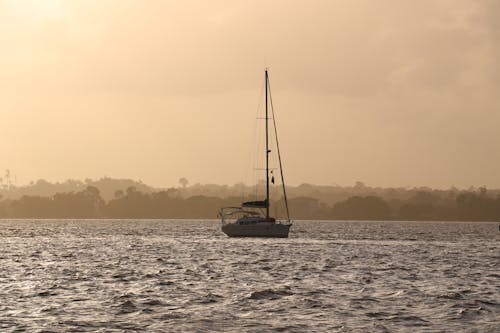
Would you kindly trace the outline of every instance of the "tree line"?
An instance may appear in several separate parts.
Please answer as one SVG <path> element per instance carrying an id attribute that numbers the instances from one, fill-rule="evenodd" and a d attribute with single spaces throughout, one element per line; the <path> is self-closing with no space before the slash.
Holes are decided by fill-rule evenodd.
<path id="1" fill-rule="evenodd" d="M 0 198 L 0 218 L 110 218 L 114 219 L 137 218 L 201 218 L 199 219 L 216 218 L 218 209 L 225 206 L 237 206 L 242 202 L 254 198 L 238 196 L 222 197 L 202 195 L 183 197 L 179 191 L 173 189 L 147 192 L 143 192 L 132 186 L 124 190 L 117 190 L 111 200 L 104 200 L 98 188 L 94 186 L 87 186 L 84 190 L 59 193 L 50 196 L 24 195 L 18 199 Z M 289 199 L 289 203 L 292 219 L 351 220 L 415 220 L 444 221 L 448 220 L 465 221 L 500 221 L 500 194 L 490 193 L 484 188 L 470 190 L 445 193 L 421 190 L 412 192 L 412 195 L 406 198 L 385 198 L 372 194 L 350 196 L 345 199 L 330 204 L 313 197 L 301 196 Z M 271 201 L 271 212 L 278 217 L 283 217 L 285 213 L 283 198 L 277 198 Z"/>

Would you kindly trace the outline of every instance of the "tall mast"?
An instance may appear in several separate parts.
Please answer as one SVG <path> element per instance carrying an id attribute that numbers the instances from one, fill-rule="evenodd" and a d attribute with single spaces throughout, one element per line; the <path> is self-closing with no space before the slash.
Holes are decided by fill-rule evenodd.
<path id="1" fill-rule="evenodd" d="M 265 107 L 266 141 L 266 218 L 269 219 L 270 200 L 269 199 L 269 154 L 270 150 L 269 149 L 268 126 L 268 71 L 266 67 L 265 74 Z"/>

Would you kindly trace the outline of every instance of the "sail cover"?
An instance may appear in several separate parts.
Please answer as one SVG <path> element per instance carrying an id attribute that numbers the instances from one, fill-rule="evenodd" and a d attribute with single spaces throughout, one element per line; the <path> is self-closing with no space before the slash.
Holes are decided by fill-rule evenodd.
<path id="1" fill-rule="evenodd" d="M 268 201 L 266 200 L 262 200 L 264 201 L 251 201 L 242 203 L 242 207 L 253 208 L 267 208 L 268 206 Z"/>

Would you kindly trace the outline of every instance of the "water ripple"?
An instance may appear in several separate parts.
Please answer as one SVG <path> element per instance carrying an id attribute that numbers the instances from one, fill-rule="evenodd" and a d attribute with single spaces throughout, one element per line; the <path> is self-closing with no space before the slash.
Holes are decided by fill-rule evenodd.
<path id="1" fill-rule="evenodd" d="M 133 220 L 2 220 L 0 224 L 0 332 L 211 332 L 410 332 L 461 331 L 500 332 L 500 253 L 498 225 L 494 223 L 308 222 L 296 222 L 289 239 L 231 239 L 223 236 L 216 221 Z"/>

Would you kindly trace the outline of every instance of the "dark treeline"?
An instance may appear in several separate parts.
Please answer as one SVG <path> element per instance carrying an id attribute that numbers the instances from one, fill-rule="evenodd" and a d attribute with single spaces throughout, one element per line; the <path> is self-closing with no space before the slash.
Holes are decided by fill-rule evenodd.
<path id="1" fill-rule="evenodd" d="M 49 196 L 25 195 L 17 199 L 0 198 L 0 218 L 216 218 L 218 208 L 225 206 L 234 206 L 252 198 L 239 196 L 220 197 L 203 195 L 182 196 L 180 191 L 176 189 L 143 192 L 132 186 L 124 190 L 117 190 L 111 200 L 105 201 L 102 197 L 99 189 L 94 186 L 88 186 L 82 190 L 56 194 Z M 289 201 L 292 218 L 297 219 L 381 220 L 437 220 L 480 221 L 500 221 L 500 195 L 495 192 L 491 193 L 485 188 L 457 191 L 412 190 L 405 198 L 385 198 L 375 194 L 353 195 L 339 201 L 328 203 L 312 197 L 304 196 L 293 197 Z M 272 213 L 278 216 L 284 216 L 282 199 L 272 200 Z"/>

